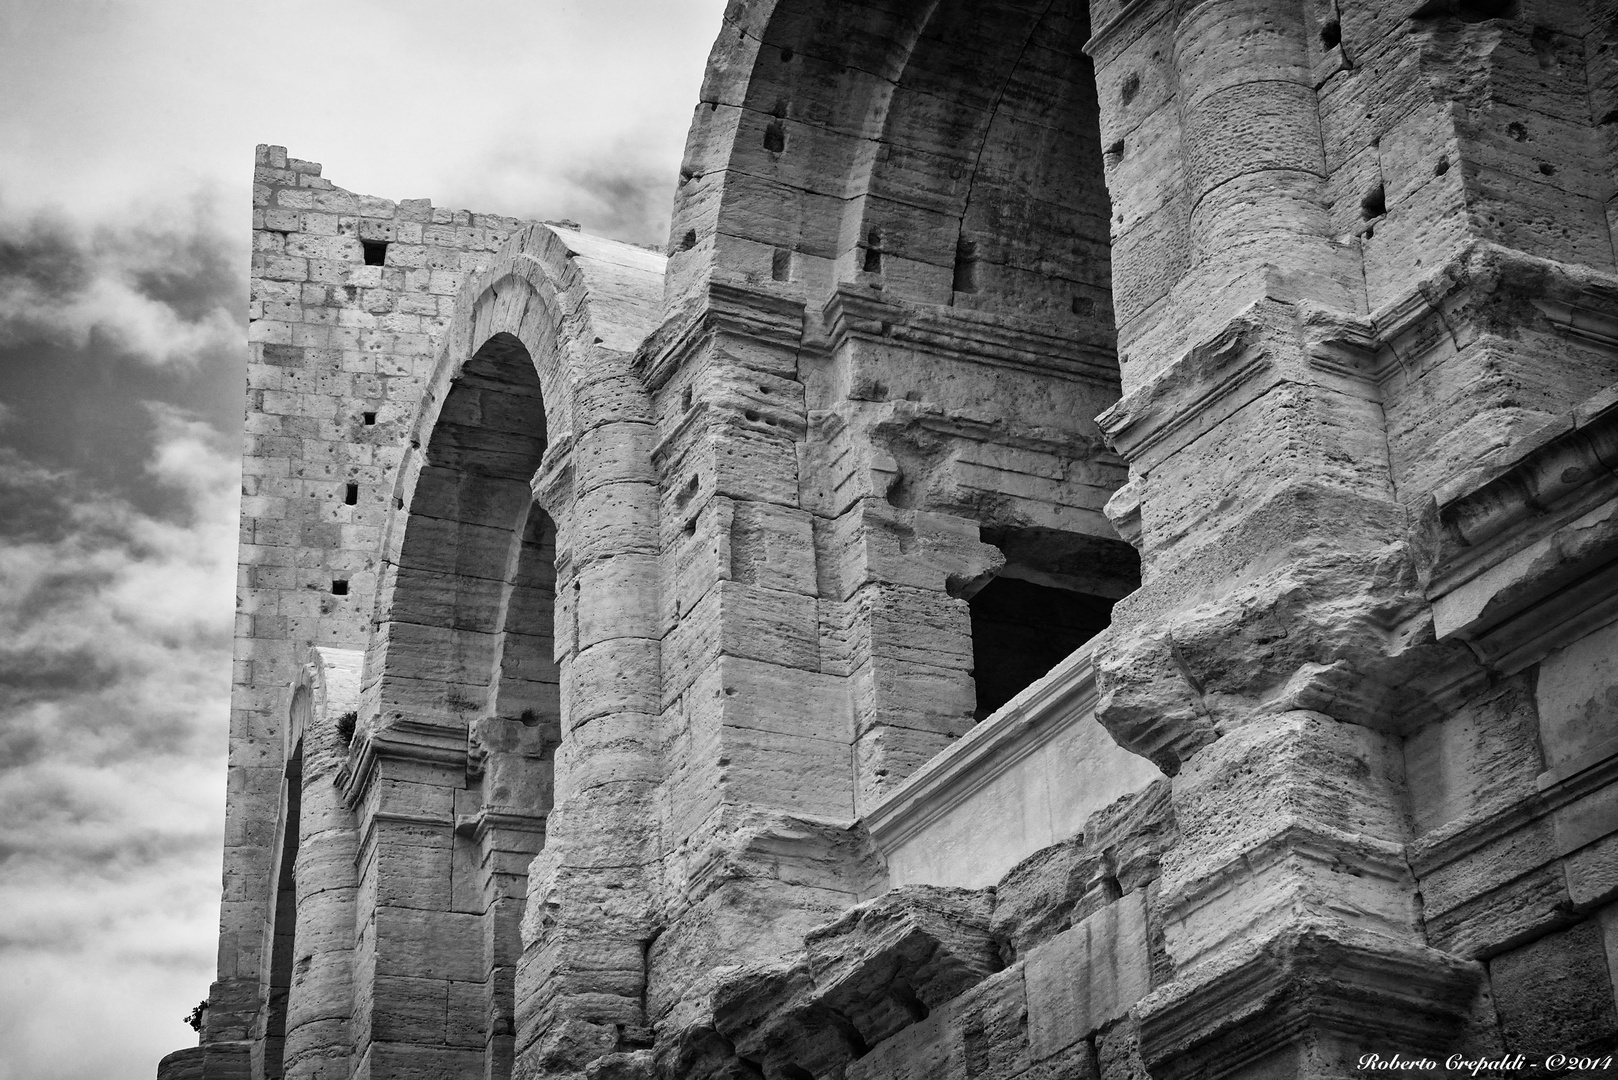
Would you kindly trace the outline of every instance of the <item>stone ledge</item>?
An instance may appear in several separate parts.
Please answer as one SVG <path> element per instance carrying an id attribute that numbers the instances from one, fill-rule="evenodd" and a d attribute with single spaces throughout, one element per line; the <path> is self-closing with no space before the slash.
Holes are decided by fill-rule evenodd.
<path id="1" fill-rule="evenodd" d="M 917 883 L 971 887 L 990 884 L 1022 859 L 1081 830 L 1090 814 L 1143 787 L 1159 776 L 1156 767 L 1118 747 L 1094 719 L 1096 694 L 1090 644 L 1086 644 L 920 769 L 861 818 L 889 865 L 892 884 Z M 1008 794 L 995 791 L 994 784 L 1022 765 L 1035 766 L 1042 756 L 1059 759 L 1082 734 L 1082 725 L 1094 725 L 1096 739 L 1087 748 L 1107 747 L 1108 783 L 1104 789 L 1055 809 L 1038 783 L 1019 783 Z M 946 857 L 956 833 L 964 826 L 948 820 L 964 814 L 977 826 L 1035 818 L 1040 826 L 1015 839 L 999 834 L 992 859 L 982 850 L 928 869 L 918 864 L 922 849 L 912 845 L 933 843 Z M 1073 761 L 1060 762 L 1070 770 Z"/>
<path id="2" fill-rule="evenodd" d="M 1134 1010 L 1141 1027 L 1141 1054 L 1153 1077 L 1163 1080 L 1209 1079 L 1240 1072 L 1308 1032 L 1377 1040 L 1377 1045 L 1429 1052 L 1461 1035 L 1483 968 L 1425 946 L 1321 922 L 1307 921 L 1290 925 L 1268 940 L 1190 978 L 1177 980 L 1148 995 Z"/>

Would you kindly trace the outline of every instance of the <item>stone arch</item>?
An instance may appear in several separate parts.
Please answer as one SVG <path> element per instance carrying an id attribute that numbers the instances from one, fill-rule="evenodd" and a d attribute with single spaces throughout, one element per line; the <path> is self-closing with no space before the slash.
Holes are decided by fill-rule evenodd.
<path id="1" fill-rule="evenodd" d="M 514 1053 L 536 1036 L 516 978 L 526 896 L 588 891 L 554 883 L 528 866 L 542 848 L 551 861 L 551 878 L 590 873 L 603 837 L 649 827 L 648 815 L 629 812 L 620 820 L 590 807 L 589 790 L 556 790 L 558 755 L 610 721 L 643 727 L 644 702 L 656 702 L 658 632 L 654 610 L 621 599 L 625 584 L 649 588 L 655 596 L 658 504 L 649 456 L 653 443 L 649 397 L 629 362 L 657 312 L 663 257 L 629 246 L 540 225 L 515 234 L 490 265 L 468 278 L 403 451 L 384 542 L 384 562 L 364 680 L 360 744 L 350 759 L 347 796 L 361 812 L 363 894 L 375 905 L 358 913 L 360 948 L 374 951 L 376 967 L 362 954 L 356 967 L 377 982 L 367 993 L 379 1004 L 362 1021 L 356 1053 L 372 1053 L 373 1071 L 430 1055 L 447 1071 L 507 1076 Z M 530 949 L 552 950 L 544 969 L 566 983 L 571 955 L 593 947 L 567 935 L 526 934 Z M 413 1013 L 415 996 L 444 999 L 442 1024 L 386 1023 L 377 1011 L 393 1001 L 401 1018 Z M 527 988 L 550 1003 L 595 992 L 598 972 L 575 984 Z M 614 883 L 645 920 L 647 892 L 617 870 Z M 582 694 L 576 688 L 611 684 L 613 692 Z M 571 907 L 552 922 L 569 924 Z"/>
<path id="2" fill-rule="evenodd" d="M 647 282 L 661 279 L 662 258 L 640 249 L 570 231 L 532 225 L 510 240 L 493 264 L 464 285 L 444 349 L 426 384 L 397 482 L 384 545 L 386 557 L 366 678 L 369 712 L 386 722 L 387 690 L 378 685 L 413 664 L 390 665 L 389 616 L 408 609 L 414 589 L 413 571 L 464 577 L 446 562 L 452 550 L 463 561 L 469 552 L 429 521 L 445 522 L 512 581 L 534 570 L 526 549 L 555 548 L 555 558 L 568 568 L 599 558 L 626 535 L 621 531 L 592 536 L 582 552 L 565 531 L 573 524 L 578 500 L 605 487 L 649 480 L 651 399 L 627 362 L 657 313 Z M 477 632 L 495 634 L 492 619 L 523 611 L 524 598 L 508 591 L 460 598 L 485 614 Z M 471 679 L 463 686 L 483 686 L 501 661 L 499 642 L 491 640 L 452 670 Z M 656 527 L 656 493 L 638 491 L 624 528 Z M 489 704 L 484 696 L 461 697 L 461 709 L 452 708 L 453 691 L 437 698 L 443 715 L 475 713 Z M 551 527 L 529 512 L 536 498 Z M 582 456 L 590 467 L 580 475 L 574 465 Z M 499 537 L 477 533 L 497 528 Z"/>
<path id="3" fill-rule="evenodd" d="M 969 2 L 962 0 L 919 0 L 886 6 L 835 0 L 815 5 L 734 5 L 715 48 L 687 147 L 671 237 L 668 306 L 682 307 L 711 279 L 763 286 L 818 300 L 837 282 L 881 283 L 890 298 L 973 309 L 1042 315 L 1111 340 L 1109 217 L 1093 65 L 1081 50 L 1090 27 L 1084 0 Z"/>

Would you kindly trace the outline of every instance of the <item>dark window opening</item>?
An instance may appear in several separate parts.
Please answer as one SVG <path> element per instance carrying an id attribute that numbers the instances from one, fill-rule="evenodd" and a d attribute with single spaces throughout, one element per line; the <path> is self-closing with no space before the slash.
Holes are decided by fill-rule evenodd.
<path id="1" fill-rule="evenodd" d="M 977 702 L 975 717 L 980 720 L 996 711 L 1089 639 L 1108 626 L 1113 600 L 1001 575 L 980 589 L 970 600 Z"/>
<path id="2" fill-rule="evenodd" d="M 1386 215 L 1386 206 L 1385 189 L 1383 184 L 1379 183 L 1366 194 L 1361 203 L 1362 219 L 1370 220 Z"/>
<path id="3" fill-rule="evenodd" d="M 349 581 L 340 579 L 334 579 L 331 583 L 331 593 L 334 595 L 347 595 L 349 591 Z"/>
<path id="4" fill-rule="evenodd" d="M 983 528 L 982 539 L 1002 550 L 1008 561 L 1000 573 L 968 597 L 972 632 L 977 703 L 974 715 L 979 721 L 989 716 L 1110 624 L 1113 603 L 1139 586 L 1139 555 L 1132 546 L 1117 539 L 1036 528 Z"/>
<path id="5" fill-rule="evenodd" d="M 362 413 L 362 418 L 364 425 L 369 426 L 376 424 L 377 417 L 377 413 L 373 411 L 367 411 Z"/>
<path id="6" fill-rule="evenodd" d="M 953 291 L 970 293 L 977 292 L 977 269 L 978 259 L 976 242 L 963 237 L 958 241 L 952 286 Z"/>
<path id="7" fill-rule="evenodd" d="M 1340 21 L 1335 19 L 1328 21 L 1321 29 L 1321 40 L 1324 47 L 1328 50 L 1337 46 L 1341 43 L 1341 28 Z"/>
<path id="8" fill-rule="evenodd" d="M 344 504 L 353 506 L 357 504 L 359 485 L 356 483 L 351 482 L 346 484 L 345 489 Z"/>
<path id="9" fill-rule="evenodd" d="M 371 240 L 361 240 L 365 265 L 371 265 L 380 266 L 385 264 L 385 257 L 388 244 L 387 241 Z"/>
<path id="10" fill-rule="evenodd" d="M 772 281 L 789 281 L 791 276 L 792 254 L 792 249 L 786 248 L 776 248 L 772 255 Z"/>
<path id="11" fill-rule="evenodd" d="M 873 228 L 868 231 L 867 241 L 864 253 L 862 268 L 864 272 L 880 273 L 882 268 L 881 259 L 882 234 L 878 228 Z"/>

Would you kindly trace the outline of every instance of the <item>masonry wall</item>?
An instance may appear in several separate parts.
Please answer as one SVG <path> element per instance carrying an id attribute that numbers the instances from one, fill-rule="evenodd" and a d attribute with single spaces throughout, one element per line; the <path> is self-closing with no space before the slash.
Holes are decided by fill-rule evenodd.
<path id="1" fill-rule="evenodd" d="M 440 346 L 461 283 L 520 223 L 514 219 L 433 208 L 427 200 L 392 201 L 349 193 L 320 176 L 320 165 L 288 157 L 283 147 L 260 146 L 255 163 L 247 409 L 243 463 L 243 496 L 219 975 L 209 998 L 206 1041 L 221 1052 L 252 1039 L 259 1012 L 262 926 L 267 913 L 271 838 L 281 786 L 281 734 L 303 649 L 311 644 L 363 650 L 369 634 L 384 523 L 405 432 Z M 367 264 L 364 241 L 387 243 L 380 265 Z"/>

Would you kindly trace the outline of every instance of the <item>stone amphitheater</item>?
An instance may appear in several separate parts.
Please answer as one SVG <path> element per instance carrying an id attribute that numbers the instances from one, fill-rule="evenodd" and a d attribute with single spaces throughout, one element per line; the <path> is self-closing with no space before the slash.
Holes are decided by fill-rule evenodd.
<path id="1" fill-rule="evenodd" d="M 1618 1076 L 1618 264 L 1618 0 L 836 0 L 736 0 L 719 29 L 681 167 L 666 253 L 537 223 L 352 194 L 274 145 L 257 153 L 238 609 L 219 962 L 196 1046 L 163 1059 L 161 1080 L 1174 1080 L 1446 1075 Z"/>

